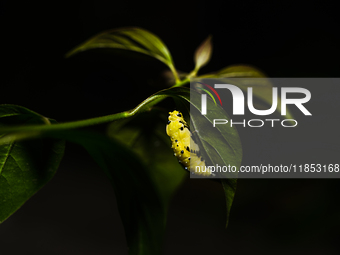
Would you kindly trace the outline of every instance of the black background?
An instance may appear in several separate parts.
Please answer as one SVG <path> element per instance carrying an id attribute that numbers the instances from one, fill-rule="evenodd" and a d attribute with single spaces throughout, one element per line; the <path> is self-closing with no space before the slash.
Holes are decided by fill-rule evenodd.
<path id="1" fill-rule="evenodd" d="M 193 70 L 193 54 L 195 49 L 209 34 L 213 35 L 214 52 L 210 63 L 202 69 L 202 73 L 214 71 L 232 64 L 249 64 L 258 67 L 270 77 L 339 77 L 339 60 L 340 56 L 337 7 L 323 1 L 294 2 L 282 1 L 175 1 L 148 3 L 143 2 L 103 1 L 43 1 L 0 1 L 1 53 L 0 102 L 21 105 L 61 122 L 110 114 L 131 108 L 151 94 L 164 87 L 159 84 L 160 74 L 167 68 L 161 63 L 147 57 L 101 50 L 83 53 L 70 59 L 64 59 L 65 53 L 88 38 L 104 30 L 128 26 L 137 26 L 147 29 L 160 37 L 170 49 L 177 68 L 187 72 Z M 239 181 L 228 229 L 224 229 L 224 200 L 222 188 L 216 183 L 206 180 L 186 180 L 174 198 L 169 215 L 163 254 L 289 254 L 338 254 L 339 196 L 338 180 L 243 180 Z M 65 156 L 55 178 L 0 227 L 0 254 L 127 254 L 123 228 L 117 211 L 112 188 L 100 170 L 80 147 L 68 143 Z M 266 141 L 262 139 L 257 148 L 243 137 L 242 142 L 246 151 L 244 162 L 251 160 L 252 150 L 266 149 Z M 302 150 L 300 156 L 309 158 Z M 263 132 L 260 137 L 266 138 Z"/>

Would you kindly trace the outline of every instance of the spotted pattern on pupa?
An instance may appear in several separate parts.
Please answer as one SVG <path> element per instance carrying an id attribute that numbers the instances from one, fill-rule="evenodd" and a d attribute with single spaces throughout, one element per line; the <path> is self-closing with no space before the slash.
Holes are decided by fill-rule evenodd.
<path id="1" fill-rule="evenodd" d="M 172 112 L 169 112 L 168 123 L 166 127 L 166 134 L 170 137 L 174 154 L 177 158 L 180 164 L 187 170 L 198 175 L 206 176 L 210 176 L 212 174 L 208 168 L 205 168 L 205 162 L 200 154 L 200 150 L 197 144 L 192 140 L 192 135 L 186 122 L 183 117 L 182 113 L 176 110 Z M 202 169 L 206 169 L 206 172 L 200 170 Z M 199 171 L 198 169 L 196 166 L 199 166 Z"/>

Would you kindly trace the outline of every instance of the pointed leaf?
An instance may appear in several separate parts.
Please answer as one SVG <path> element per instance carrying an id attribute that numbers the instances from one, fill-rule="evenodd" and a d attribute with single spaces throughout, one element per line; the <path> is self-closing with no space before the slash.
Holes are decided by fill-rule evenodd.
<path id="1" fill-rule="evenodd" d="M 75 48 L 66 54 L 66 57 L 69 57 L 77 53 L 91 49 L 100 48 L 108 48 L 128 50 L 137 52 L 148 55 L 155 58 L 159 60 L 168 66 L 175 75 L 176 80 L 178 80 L 177 73 L 175 69 L 173 61 L 170 53 L 166 46 L 158 37 L 147 30 L 135 27 L 130 27 L 128 28 L 122 28 L 106 31 L 96 35 Z"/>
<path id="2" fill-rule="evenodd" d="M 55 174 L 63 155 L 65 146 L 63 141 L 59 140 L 44 138 L 39 139 L 19 142 L 13 140 L 0 146 L 0 224 L 17 210 L 32 196 L 50 180 Z M 11 105 L 0 105 L 0 125 L 27 124 L 46 124 L 46 122 L 55 122 L 44 117 L 34 112 L 22 107 Z M 7 134 L 1 134 L 1 139 L 5 138 Z M 31 136 L 31 134 L 26 134 L 26 138 Z"/>

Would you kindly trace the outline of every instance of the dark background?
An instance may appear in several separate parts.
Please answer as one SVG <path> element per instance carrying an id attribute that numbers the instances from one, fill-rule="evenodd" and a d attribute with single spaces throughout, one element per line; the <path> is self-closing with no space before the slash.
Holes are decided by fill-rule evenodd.
<path id="1" fill-rule="evenodd" d="M 28 1 L 0 1 L 1 53 L 0 102 L 21 105 L 60 122 L 111 114 L 131 108 L 151 94 L 163 88 L 159 83 L 161 72 L 167 69 L 162 63 L 144 56 L 101 50 L 82 53 L 69 59 L 64 58 L 65 53 L 88 38 L 104 30 L 126 26 L 137 26 L 147 29 L 160 37 L 170 49 L 177 68 L 187 72 L 193 70 L 193 54 L 195 49 L 209 34 L 213 35 L 214 52 L 210 63 L 202 69 L 202 73 L 214 71 L 232 64 L 249 64 L 258 67 L 270 77 L 339 77 L 339 60 L 340 56 L 337 7 L 323 1 L 294 2 L 280 1 L 223 1 L 172 1 L 155 3 L 112 1 L 60 1 L 56 2 Z M 339 204 L 339 180 L 253 180 L 243 179 L 239 181 L 228 229 L 224 229 L 224 200 L 222 188 L 216 183 L 206 180 L 186 180 L 174 199 L 169 214 L 164 250 L 164 254 L 250 254 L 338 254 Z M 123 228 L 117 211 L 112 188 L 98 167 L 89 158 L 84 150 L 68 143 L 65 156 L 56 177 L 18 211 L 0 226 L 0 254 L 127 254 Z M 241 135 L 245 153 L 244 164 L 252 161 L 259 151 L 265 150 L 267 143 L 264 129 L 257 139 L 260 143 L 256 146 Z M 275 151 L 266 151 L 269 157 L 275 155 Z M 302 157 L 308 158 L 307 152 L 300 151 Z M 339 148 L 331 148 L 333 154 L 339 152 Z M 337 118 L 334 108 L 330 117 Z"/>

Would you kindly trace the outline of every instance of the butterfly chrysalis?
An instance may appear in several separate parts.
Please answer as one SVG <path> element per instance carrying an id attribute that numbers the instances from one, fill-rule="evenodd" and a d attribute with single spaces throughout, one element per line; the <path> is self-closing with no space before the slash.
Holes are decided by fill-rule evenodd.
<path id="1" fill-rule="evenodd" d="M 180 164 L 184 166 L 185 170 L 187 170 L 198 175 L 207 176 L 211 175 L 211 170 L 205 167 L 205 162 L 203 158 L 200 153 L 200 150 L 198 146 L 194 141 L 192 135 L 186 122 L 183 117 L 182 113 L 176 110 L 169 113 L 168 123 L 166 127 L 166 131 L 171 140 L 174 154 L 178 159 Z"/>

